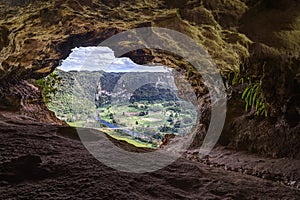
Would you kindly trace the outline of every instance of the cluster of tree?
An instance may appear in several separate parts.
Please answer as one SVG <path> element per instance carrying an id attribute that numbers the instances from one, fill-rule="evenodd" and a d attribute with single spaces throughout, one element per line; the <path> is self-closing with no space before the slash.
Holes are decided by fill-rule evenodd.
<path id="1" fill-rule="evenodd" d="M 165 124 L 164 125 L 159 127 L 159 131 L 165 133 L 177 133 L 179 128 L 180 128 L 180 126 L 181 122 L 179 120 L 177 121 L 172 125 L 174 126 L 169 126 Z"/>

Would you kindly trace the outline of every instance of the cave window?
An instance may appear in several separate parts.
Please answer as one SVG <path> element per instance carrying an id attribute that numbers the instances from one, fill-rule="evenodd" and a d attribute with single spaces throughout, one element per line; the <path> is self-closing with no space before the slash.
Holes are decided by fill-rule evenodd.
<path id="1" fill-rule="evenodd" d="M 178 95 L 178 89 L 175 83 L 174 69 L 161 65 L 153 66 L 137 64 L 127 57 L 115 58 L 113 51 L 107 47 L 81 47 L 73 49 L 68 58 L 63 61 L 56 71 L 62 79 L 62 83 L 59 87 L 57 93 L 48 105 L 49 109 L 55 112 L 58 118 L 65 120 L 70 126 L 96 128 L 113 136 L 133 143 L 134 145 L 148 147 L 158 147 L 166 134 L 183 135 L 189 131 L 195 123 L 196 113 L 192 103 L 181 99 Z"/>

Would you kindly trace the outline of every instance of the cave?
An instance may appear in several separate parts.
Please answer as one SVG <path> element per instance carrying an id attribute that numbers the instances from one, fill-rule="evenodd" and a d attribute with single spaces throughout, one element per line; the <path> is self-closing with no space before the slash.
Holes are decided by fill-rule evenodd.
<path id="1" fill-rule="evenodd" d="M 297 199 L 300 194 L 300 123 L 300 75 L 299 2 L 294 0 L 273 2 L 268 0 L 234 1 L 230 2 L 218 0 L 184 1 L 157 0 L 151 1 L 97 1 L 93 0 L 75 1 L 52 0 L 48 1 L 8 1 L 0 0 L 0 125 L 0 199 L 32 199 L 47 198 L 66 199 L 71 198 L 126 199 Z M 74 49 L 95 47 L 101 44 L 115 51 L 115 57 L 132 60 L 136 65 L 167 66 L 184 77 L 175 80 L 180 98 L 191 90 L 196 99 L 187 99 L 202 113 L 188 135 L 174 138 L 174 134 L 152 135 L 163 142 L 155 148 L 139 147 L 90 127 L 73 127 L 68 124 L 67 116 L 57 116 L 46 103 L 43 88 L 35 82 L 51 76 L 71 54 Z M 144 89 L 170 94 L 159 98 L 172 98 L 171 90 L 161 85 L 154 90 L 153 83 L 136 89 L 128 100 L 133 108 L 140 105 L 138 100 L 144 100 Z M 106 105 L 110 98 L 99 100 L 99 94 L 93 93 L 93 103 L 105 113 Z M 210 126 L 216 116 L 227 116 L 214 126 Z M 213 88 L 210 83 L 223 84 L 225 89 Z M 176 112 L 170 113 L 168 123 L 174 122 Z M 226 94 L 224 102 L 220 103 L 219 93 Z M 141 110 L 135 117 L 145 116 L 147 111 Z M 185 36 L 192 39 L 194 43 L 183 42 Z M 181 121 L 191 125 L 190 116 Z M 180 39 L 174 40 L 175 31 L 180 33 Z M 131 117 L 132 112 L 124 112 L 124 117 Z M 219 136 L 216 131 L 218 126 L 223 126 Z M 218 104 L 225 106 L 226 110 L 218 110 Z M 136 119 L 133 126 L 142 125 Z M 163 46 L 172 47 L 168 49 L 154 48 Z M 202 66 L 200 72 L 194 63 Z M 169 131 L 163 125 L 161 131 Z M 158 32 L 159 28 L 169 32 Z M 119 34 L 123 41 L 116 39 Z M 155 92 L 152 97 L 158 99 Z M 210 66 L 217 67 L 211 71 Z M 218 81 L 212 81 L 216 76 Z"/>

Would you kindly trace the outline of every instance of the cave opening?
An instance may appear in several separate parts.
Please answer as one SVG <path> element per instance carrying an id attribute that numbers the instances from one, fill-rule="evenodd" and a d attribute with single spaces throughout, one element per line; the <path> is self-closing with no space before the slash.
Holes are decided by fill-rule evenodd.
<path id="1" fill-rule="evenodd" d="M 191 132 L 195 125 L 199 116 L 198 115 L 195 103 L 197 99 L 192 88 L 187 81 L 185 74 L 173 68 L 162 65 L 152 65 L 154 64 L 143 65 L 137 64 L 127 57 L 116 58 L 112 49 L 108 47 L 80 47 L 72 49 L 71 53 L 60 65 L 55 71 L 44 79 L 49 79 L 58 83 L 53 85 L 54 91 L 47 103 L 47 107 L 56 114 L 58 118 L 67 122 L 70 126 L 96 129 L 106 133 L 116 139 L 123 140 L 138 147 L 156 148 L 160 146 L 163 140 L 167 136 L 176 136 L 181 137 Z M 180 85 L 184 85 L 184 88 L 180 88 Z M 55 75 L 56 80 L 52 80 Z"/>

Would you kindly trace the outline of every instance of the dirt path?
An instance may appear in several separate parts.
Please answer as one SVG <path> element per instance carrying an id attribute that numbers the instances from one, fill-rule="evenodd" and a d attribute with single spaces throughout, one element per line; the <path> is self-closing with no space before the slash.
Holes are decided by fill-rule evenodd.
<path id="1" fill-rule="evenodd" d="M 207 164 L 193 161 L 182 158 L 165 168 L 152 173 L 138 174 L 119 172 L 104 165 L 92 157 L 79 141 L 57 135 L 58 127 L 22 120 L 7 119 L 2 117 L 0 121 L 0 131 L 1 135 L 0 146 L 0 199 L 240 199 L 299 199 L 300 191 L 282 184 L 237 172 L 225 170 L 219 167 L 211 167 Z M 147 151 L 144 149 L 137 149 L 130 145 L 119 142 L 117 144 L 133 151 Z M 66 132 L 65 136 L 74 137 L 70 134 Z"/>

